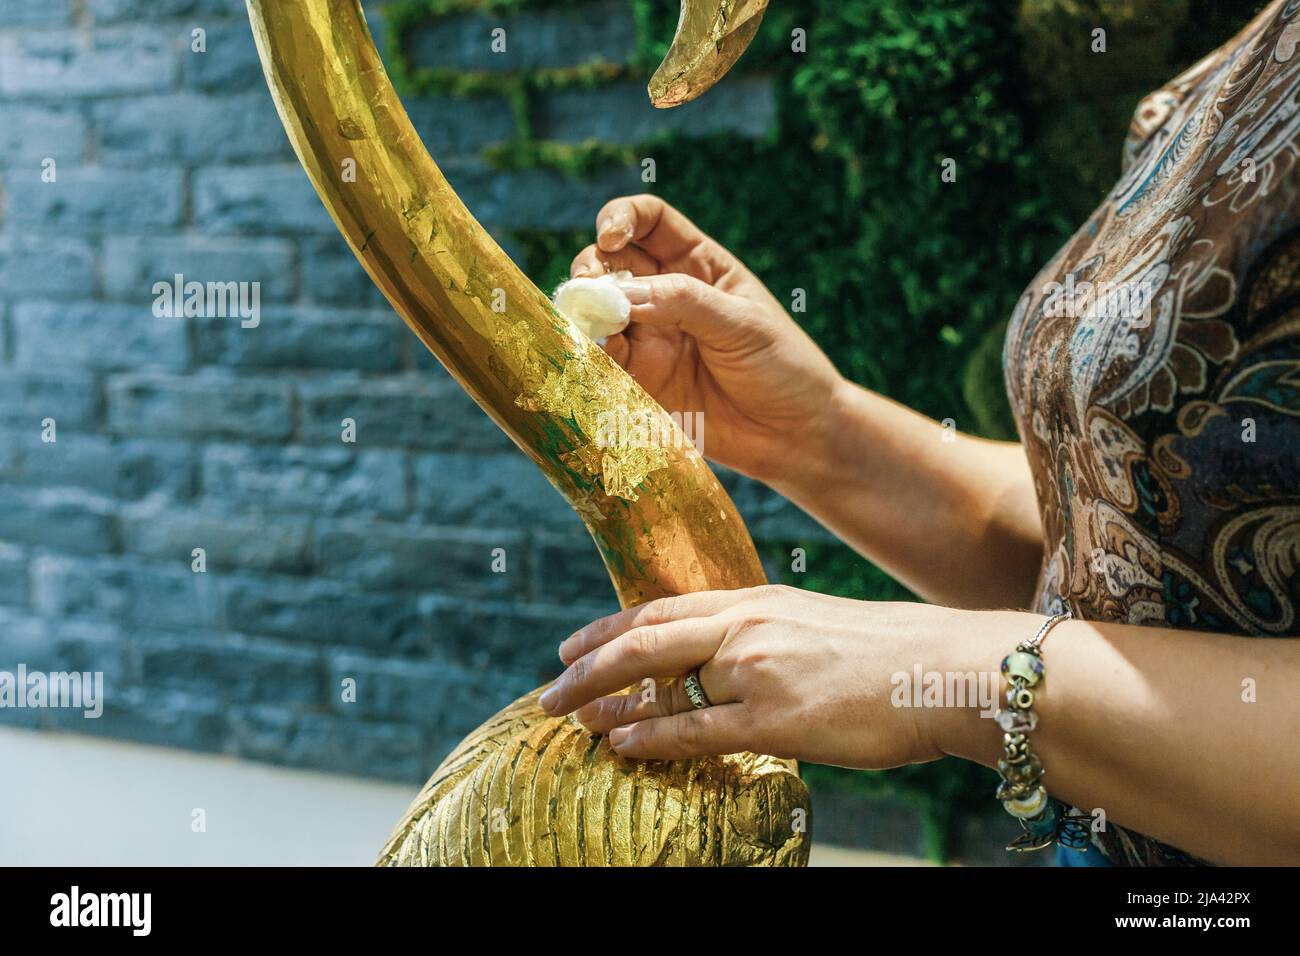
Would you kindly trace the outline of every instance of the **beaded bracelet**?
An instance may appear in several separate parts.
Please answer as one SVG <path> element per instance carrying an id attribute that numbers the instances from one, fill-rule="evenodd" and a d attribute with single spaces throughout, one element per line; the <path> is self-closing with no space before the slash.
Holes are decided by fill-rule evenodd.
<path id="1" fill-rule="evenodd" d="M 1087 817 L 1067 812 L 1063 804 L 1049 796 L 1041 782 L 1045 771 L 1040 761 L 1030 748 L 1028 736 L 1037 726 L 1037 714 L 1033 711 L 1034 689 L 1046 675 L 1040 646 L 1053 627 L 1073 616 L 1068 610 L 1047 619 L 1033 637 L 1021 643 L 1001 662 L 1001 672 L 1010 685 L 1006 695 L 1007 708 L 997 712 L 995 720 L 1003 731 L 1003 755 L 996 766 L 1001 779 L 996 795 L 1006 811 L 1020 822 L 1024 832 L 1006 847 L 1015 852 L 1040 849 L 1058 843 L 1076 850 L 1086 850 L 1090 835 Z"/>

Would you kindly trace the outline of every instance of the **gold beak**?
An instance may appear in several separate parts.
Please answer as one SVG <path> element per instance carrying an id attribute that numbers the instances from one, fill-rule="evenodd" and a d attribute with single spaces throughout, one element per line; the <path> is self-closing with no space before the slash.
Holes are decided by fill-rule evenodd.
<path id="1" fill-rule="evenodd" d="M 648 90 L 652 104 L 658 108 L 669 108 L 695 99 L 717 83 L 743 54 L 756 33 L 768 4 L 768 0 L 682 0 L 678 28 L 666 56 L 650 80 Z"/>

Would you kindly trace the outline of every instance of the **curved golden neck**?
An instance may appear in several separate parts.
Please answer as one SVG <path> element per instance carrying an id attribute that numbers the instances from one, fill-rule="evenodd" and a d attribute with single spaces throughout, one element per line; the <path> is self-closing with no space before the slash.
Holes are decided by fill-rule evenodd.
<path id="1" fill-rule="evenodd" d="M 572 327 L 474 219 L 424 148 L 389 81 L 356 0 L 246 0 L 258 50 L 280 116 L 296 152 L 324 204 L 364 267 L 402 318 L 483 409 L 538 466 L 581 516 L 599 547 L 624 607 L 668 594 L 752 586 L 765 580 L 753 544 L 734 506 L 709 469 L 660 407 L 602 350 Z"/>

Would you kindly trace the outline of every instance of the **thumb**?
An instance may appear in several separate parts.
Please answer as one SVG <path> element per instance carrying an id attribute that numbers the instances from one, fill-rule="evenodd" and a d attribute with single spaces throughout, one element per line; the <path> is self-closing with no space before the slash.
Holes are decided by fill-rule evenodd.
<path id="1" fill-rule="evenodd" d="M 747 300 L 721 291 L 707 283 L 686 274 L 673 273 L 635 277 L 619 281 L 618 285 L 632 304 L 630 320 L 635 323 L 664 327 L 675 326 L 704 344 L 717 348 L 733 348 L 743 344 L 750 344 L 763 333 L 763 321 L 756 308 Z"/>

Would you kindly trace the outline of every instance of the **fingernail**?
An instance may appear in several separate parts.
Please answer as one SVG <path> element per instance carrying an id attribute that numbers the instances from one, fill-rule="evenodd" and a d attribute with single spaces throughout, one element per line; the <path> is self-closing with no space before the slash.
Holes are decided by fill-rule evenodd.
<path id="1" fill-rule="evenodd" d="M 634 306 L 649 303 L 651 296 L 651 288 L 649 283 L 633 281 L 619 281 L 617 286 Z"/>
<path id="2" fill-rule="evenodd" d="M 632 224 L 626 214 L 621 213 L 613 217 L 605 219 L 598 224 L 597 233 L 598 244 L 608 251 L 619 251 L 632 237 Z"/>
<path id="3" fill-rule="evenodd" d="M 581 632 L 576 632 L 562 642 L 558 649 L 559 657 L 566 666 L 572 662 L 572 657 L 577 646 L 579 646 L 579 641 Z"/>
<path id="4" fill-rule="evenodd" d="M 628 742 L 631 732 L 629 728 L 625 727 L 619 727 L 610 731 L 608 737 L 611 747 L 617 750 Z"/>
<path id="5" fill-rule="evenodd" d="M 544 692 L 539 699 L 539 704 L 546 713 L 553 716 L 552 709 L 559 699 L 558 685 L 554 684 Z"/>
<path id="6" fill-rule="evenodd" d="M 573 278 L 585 276 L 589 274 L 591 270 L 589 265 L 585 263 L 579 263 L 572 266 L 571 271 L 571 277 Z"/>
<path id="7" fill-rule="evenodd" d="M 589 725 L 599 717 L 601 706 L 600 701 L 593 701 L 576 710 L 573 716 L 577 721 L 585 726 Z"/>

